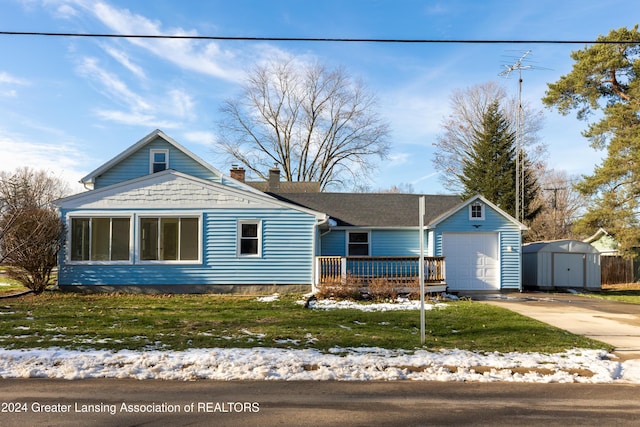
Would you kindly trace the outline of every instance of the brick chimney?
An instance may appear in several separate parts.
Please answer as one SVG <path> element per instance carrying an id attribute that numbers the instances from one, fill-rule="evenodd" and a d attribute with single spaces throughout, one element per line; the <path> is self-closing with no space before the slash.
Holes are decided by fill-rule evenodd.
<path id="1" fill-rule="evenodd" d="M 280 171 L 277 165 L 269 169 L 268 188 L 268 192 L 276 193 L 280 191 Z"/>
<path id="2" fill-rule="evenodd" d="M 230 177 L 234 179 L 243 183 L 245 182 L 245 168 L 241 167 L 236 164 L 234 164 L 231 169 L 230 172 Z"/>

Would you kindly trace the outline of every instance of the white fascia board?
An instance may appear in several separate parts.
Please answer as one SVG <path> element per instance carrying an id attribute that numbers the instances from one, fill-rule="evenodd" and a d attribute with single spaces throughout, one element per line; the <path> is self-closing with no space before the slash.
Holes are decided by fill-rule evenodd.
<path id="1" fill-rule="evenodd" d="M 487 205 L 516 226 L 522 231 L 528 230 L 527 226 L 517 220 L 481 195 L 479 194 L 472 197 L 439 216 L 426 226 L 427 229 L 436 228 L 438 224 L 439 224 L 454 214 L 465 208 L 474 202 L 479 200 Z"/>

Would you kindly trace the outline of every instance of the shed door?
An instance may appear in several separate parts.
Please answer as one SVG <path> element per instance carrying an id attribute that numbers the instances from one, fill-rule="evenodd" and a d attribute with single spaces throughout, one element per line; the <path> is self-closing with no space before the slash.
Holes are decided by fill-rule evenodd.
<path id="1" fill-rule="evenodd" d="M 585 286 L 584 276 L 585 264 L 585 254 L 563 253 L 553 253 L 553 286 L 570 287 L 581 287 Z"/>
<path id="2" fill-rule="evenodd" d="M 498 245 L 499 239 L 497 233 L 443 233 L 443 253 L 445 257 L 446 271 L 446 281 L 450 290 L 498 290 L 500 286 L 500 270 Z"/>

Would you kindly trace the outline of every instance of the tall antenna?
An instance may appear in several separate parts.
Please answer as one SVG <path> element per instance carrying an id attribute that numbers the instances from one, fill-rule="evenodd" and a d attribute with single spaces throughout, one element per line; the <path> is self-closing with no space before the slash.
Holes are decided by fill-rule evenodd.
<path id="1" fill-rule="evenodd" d="M 532 66 L 523 64 L 524 58 L 532 52 L 528 49 L 515 63 L 509 66 L 505 65 L 506 69 L 497 75 L 504 76 L 508 79 L 512 71 L 518 71 L 519 75 L 518 88 L 518 102 L 516 116 L 516 177 L 515 190 L 516 194 L 515 207 L 515 219 L 519 221 L 524 218 L 524 193 L 524 157 L 522 151 L 523 142 L 522 127 L 523 122 L 522 117 L 522 70 L 532 68 Z"/>

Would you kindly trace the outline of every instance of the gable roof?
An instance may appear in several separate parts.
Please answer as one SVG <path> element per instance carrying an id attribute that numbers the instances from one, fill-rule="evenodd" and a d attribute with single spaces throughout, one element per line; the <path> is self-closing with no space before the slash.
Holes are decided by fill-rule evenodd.
<path id="1" fill-rule="evenodd" d="M 425 219 L 428 228 L 433 228 L 448 218 L 455 213 L 475 202 L 480 201 L 490 207 L 500 215 L 510 222 L 518 226 L 522 231 L 529 230 L 527 226 L 520 222 L 491 202 L 479 194 L 466 200 L 448 211 L 444 212 L 431 221 Z"/>
<path id="2" fill-rule="evenodd" d="M 379 193 L 292 193 L 282 194 L 268 193 L 281 200 L 286 201 L 317 211 L 325 212 L 340 226 L 377 227 L 419 227 L 419 194 Z M 426 211 L 425 222 L 427 223 L 441 214 L 460 204 L 461 200 L 457 195 L 425 195 Z"/>
<path id="3" fill-rule="evenodd" d="M 161 138 L 207 169 L 211 171 L 214 175 L 223 176 L 221 172 L 193 153 L 160 130 L 156 129 L 116 156 L 93 171 L 81 179 L 79 183 L 86 184 L 92 184 L 96 178 L 134 153 L 157 138 Z"/>

